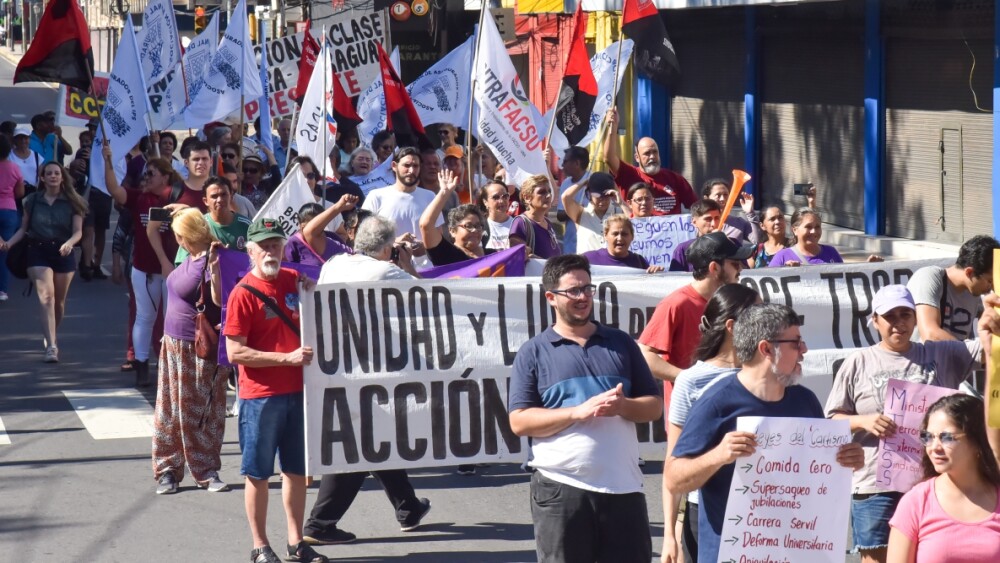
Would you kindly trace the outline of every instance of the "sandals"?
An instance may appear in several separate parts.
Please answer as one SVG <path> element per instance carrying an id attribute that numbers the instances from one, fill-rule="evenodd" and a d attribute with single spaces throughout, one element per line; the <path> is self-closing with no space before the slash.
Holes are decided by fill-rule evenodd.
<path id="1" fill-rule="evenodd" d="M 251 563 L 281 563 L 281 560 L 269 546 L 265 546 L 251 550 L 250 557 Z"/>
<path id="2" fill-rule="evenodd" d="M 304 541 L 300 541 L 296 546 L 288 545 L 287 550 L 288 554 L 285 561 L 295 562 L 316 563 L 328 563 L 329 559 L 325 556 L 320 554 L 313 549 L 309 544 Z"/>

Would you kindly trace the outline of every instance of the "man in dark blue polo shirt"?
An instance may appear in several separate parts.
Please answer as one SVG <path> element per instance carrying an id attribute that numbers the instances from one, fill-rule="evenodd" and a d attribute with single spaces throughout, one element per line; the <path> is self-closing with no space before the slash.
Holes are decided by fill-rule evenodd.
<path id="1" fill-rule="evenodd" d="M 638 460 L 638 442 L 634 423 L 654 421 L 663 413 L 657 386 L 637 345 L 626 333 L 591 321 L 595 288 L 591 281 L 589 261 L 581 255 L 561 255 L 547 261 L 542 279 L 548 302 L 556 311 L 556 323 L 523 345 L 516 356 L 510 385 L 508 406 L 511 428 L 518 435 L 532 437 L 531 506 L 538 558 L 541 563 L 569 561 L 612 561 L 649 563 L 652 553 L 648 517 Z"/>

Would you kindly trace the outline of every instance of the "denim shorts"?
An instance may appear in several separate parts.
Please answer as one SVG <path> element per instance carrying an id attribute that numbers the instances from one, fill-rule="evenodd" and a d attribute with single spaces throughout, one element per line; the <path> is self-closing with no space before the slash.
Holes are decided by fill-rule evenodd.
<path id="1" fill-rule="evenodd" d="M 60 247 L 64 243 L 56 241 L 44 241 L 32 239 L 28 242 L 27 259 L 27 265 L 29 268 L 34 267 L 42 267 L 52 269 L 54 273 L 63 274 L 68 273 L 72 273 L 76 271 L 76 262 L 72 253 L 66 256 L 62 256 L 59 251 Z"/>
<path id="2" fill-rule="evenodd" d="M 239 410 L 239 436 L 242 452 L 241 475 L 260 480 L 265 480 L 274 474 L 274 460 L 277 453 L 282 473 L 305 475 L 304 418 L 303 407 L 303 394 L 299 392 L 268 397 L 241 400 Z"/>
<path id="3" fill-rule="evenodd" d="M 903 494 L 895 492 L 858 495 L 852 495 L 851 509 L 854 552 L 887 547 L 890 530 L 889 521 L 893 515 Z"/>

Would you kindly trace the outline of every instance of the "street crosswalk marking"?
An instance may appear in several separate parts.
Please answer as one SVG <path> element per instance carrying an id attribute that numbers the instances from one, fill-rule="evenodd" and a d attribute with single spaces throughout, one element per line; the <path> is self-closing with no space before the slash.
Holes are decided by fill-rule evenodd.
<path id="1" fill-rule="evenodd" d="M 143 395 L 134 389 L 91 389 L 85 390 L 62 391 L 92 437 L 97 440 L 126 438 L 149 437 L 153 436 L 153 409 Z"/>
<path id="2" fill-rule="evenodd" d="M 0 445 L 10 445 L 11 441 L 4 425 L 2 418 L 0 418 Z"/>

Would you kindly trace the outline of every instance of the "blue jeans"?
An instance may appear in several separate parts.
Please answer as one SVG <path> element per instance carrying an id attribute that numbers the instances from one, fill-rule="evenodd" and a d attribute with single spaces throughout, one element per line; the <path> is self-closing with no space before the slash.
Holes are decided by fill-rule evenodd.
<path id="1" fill-rule="evenodd" d="M 305 475 L 304 414 L 303 394 L 299 392 L 262 398 L 244 399 L 240 401 L 238 422 L 240 443 L 242 450 L 241 475 L 264 481 L 274 474 L 274 460 L 277 453 L 282 472 L 297 475 Z"/>
<path id="2" fill-rule="evenodd" d="M 887 547 L 890 529 L 889 522 L 902 496 L 900 492 L 881 493 L 860 495 L 853 495 L 851 503 L 851 512 L 854 548 L 853 552 L 862 551 Z"/>
<path id="3" fill-rule="evenodd" d="M 19 228 L 20 224 L 20 218 L 15 210 L 10 210 L 4 209 L 0 211 L 0 237 L 5 241 L 9 240 Z M 0 292 L 8 292 L 10 274 L 6 265 L 6 260 L 7 252 L 0 252 Z"/>

